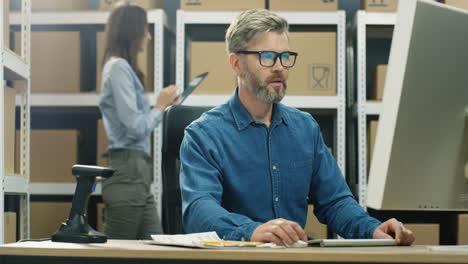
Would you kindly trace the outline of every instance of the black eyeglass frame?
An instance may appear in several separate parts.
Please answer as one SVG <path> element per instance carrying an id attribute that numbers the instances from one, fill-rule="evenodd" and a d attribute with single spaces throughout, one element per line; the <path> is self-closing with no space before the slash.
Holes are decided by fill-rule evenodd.
<path id="1" fill-rule="evenodd" d="M 283 67 L 288 69 L 293 67 L 295 64 L 297 59 L 298 53 L 289 51 L 279 53 L 274 51 L 253 51 L 241 50 L 234 53 L 239 54 L 257 54 L 258 56 L 259 62 L 261 66 L 266 67 L 272 67 L 276 64 L 278 57 L 280 58 L 280 62 Z M 267 53 L 265 52 L 270 52 L 275 54 L 275 56 L 273 60 L 273 64 L 270 66 L 266 66 L 262 64 L 261 59 L 262 53 Z M 283 64 L 282 55 L 285 54 L 292 55 L 294 58 L 294 60 L 291 66 L 286 66 Z"/>

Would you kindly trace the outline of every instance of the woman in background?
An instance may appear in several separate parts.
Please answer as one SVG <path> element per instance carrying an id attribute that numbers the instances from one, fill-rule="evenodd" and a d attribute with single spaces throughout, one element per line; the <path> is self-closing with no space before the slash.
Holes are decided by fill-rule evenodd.
<path id="1" fill-rule="evenodd" d="M 156 105 L 151 106 L 148 98 L 144 91 L 145 77 L 138 66 L 137 56 L 147 45 L 151 38 L 148 28 L 146 11 L 138 5 L 126 3 L 115 8 L 111 13 L 106 26 L 107 42 L 103 62 L 102 92 L 99 107 L 101 111 L 106 132 L 109 139 L 109 149 L 110 167 L 115 169 L 115 175 L 103 182 L 102 194 L 106 209 L 105 234 L 112 239 L 151 239 L 150 234 L 163 233 L 150 187 L 152 180 L 152 164 L 150 135 L 162 120 L 164 110 L 178 99 L 177 87 L 173 85 L 163 89 L 159 94 Z"/>

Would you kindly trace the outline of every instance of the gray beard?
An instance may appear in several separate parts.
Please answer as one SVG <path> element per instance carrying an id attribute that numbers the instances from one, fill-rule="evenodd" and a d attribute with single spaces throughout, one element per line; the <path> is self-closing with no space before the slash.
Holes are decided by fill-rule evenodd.
<path id="1" fill-rule="evenodd" d="M 275 87 L 275 93 L 268 91 L 268 83 L 263 83 L 252 73 L 245 67 L 246 70 L 243 77 L 242 83 L 247 89 L 249 91 L 255 95 L 257 99 L 267 104 L 271 104 L 280 102 L 284 97 L 286 93 L 287 86 L 286 82 L 283 83 L 283 87 Z"/>

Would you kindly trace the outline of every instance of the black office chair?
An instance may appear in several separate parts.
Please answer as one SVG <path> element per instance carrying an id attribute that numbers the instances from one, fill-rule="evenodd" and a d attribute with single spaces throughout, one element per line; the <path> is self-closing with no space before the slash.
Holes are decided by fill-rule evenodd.
<path id="1" fill-rule="evenodd" d="M 181 194 L 179 184 L 179 175 L 180 163 L 179 154 L 180 146 L 184 136 L 184 130 L 192 121 L 198 118 L 205 112 L 213 107 L 200 107 L 192 106 L 176 105 L 169 108 L 164 114 L 163 124 L 162 163 L 162 184 L 163 188 L 162 203 L 162 223 L 165 234 L 184 234 L 182 219 Z"/>

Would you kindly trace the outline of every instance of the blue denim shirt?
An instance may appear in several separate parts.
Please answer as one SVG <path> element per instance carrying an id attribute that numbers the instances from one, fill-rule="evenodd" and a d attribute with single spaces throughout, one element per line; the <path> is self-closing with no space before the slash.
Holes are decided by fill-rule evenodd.
<path id="1" fill-rule="evenodd" d="M 105 65 L 103 69 L 102 89 L 99 107 L 102 114 L 104 126 L 109 140 L 109 150 L 122 148 L 140 150 L 145 152 L 150 155 L 151 144 L 150 141 L 150 134 L 157 126 L 161 122 L 163 113 L 156 109 L 151 107 L 149 100 L 139 79 L 127 61 L 122 58 L 112 57 Z"/>
<path id="2" fill-rule="evenodd" d="M 187 128 L 181 148 L 181 176 L 180 181 L 182 196 L 184 229 L 187 233 L 212 231 L 216 231 L 220 237 L 230 240 L 249 240 L 254 229 L 259 225 L 276 218 L 282 218 L 294 221 L 304 227 L 306 221 L 308 198 L 314 204 L 316 217 L 323 223 L 327 224 L 333 231 L 346 238 L 372 238 L 373 232 L 380 222 L 369 216 L 357 203 L 351 193 L 335 160 L 324 143 L 317 123 L 311 115 L 279 103 L 274 105 L 270 129 L 262 123 L 253 120 L 238 98 L 237 89 L 229 101 L 204 114 Z"/>

